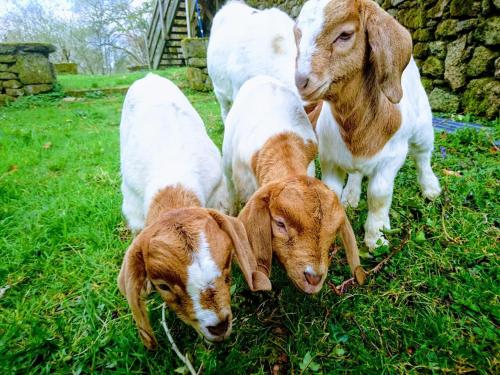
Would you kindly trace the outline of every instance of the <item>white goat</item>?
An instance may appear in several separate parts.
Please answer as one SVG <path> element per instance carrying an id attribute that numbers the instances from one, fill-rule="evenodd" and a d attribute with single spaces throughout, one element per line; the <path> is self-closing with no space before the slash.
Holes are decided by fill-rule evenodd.
<path id="1" fill-rule="evenodd" d="M 131 229 L 137 232 L 144 228 L 149 208 L 154 196 L 165 187 L 180 184 L 194 193 L 200 202 L 201 206 L 214 208 L 227 212 L 228 197 L 226 184 L 222 169 L 220 152 L 208 136 L 201 118 L 178 87 L 168 80 L 157 75 L 149 74 L 144 78 L 137 81 L 129 88 L 124 104 L 120 128 L 122 187 L 123 199 L 122 209 Z"/>
<path id="2" fill-rule="evenodd" d="M 224 121 L 235 97 L 243 83 L 250 78 L 260 74 L 271 76 L 294 88 L 295 59 L 297 50 L 293 33 L 294 22 L 287 14 L 275 8 L 264 10 L 254 9 L 239 1 L 230 1 L 214 17 L 207 53 L 207 59 L 208 71 L 212 81 L 215 94 L 220 104 L 222 117 Z"/>
<path id="3" fill-rule="evenodd" d="M 319 150 L 323 179 L 330 188 L 341 196 L 344 203 L 353 206 L 358 205 L 363 175 L 368 177 L 368 216 L 365 226 L 365 243 L 371 249 L 385 242 L 380 229 L 390 227 L 389 216 L 395 176 L 404 162 L 409 151 L 415 159 L 420 186 L 424 196 L 434 200 L 440 193 L 440 185 L 430 166 L 434 137 L 432 122 L 432 115 L 427 96 L 421 83 L 418 68 L 411 57 L 412 45 L 410 34 L 392 17 L 372 0 L 310 0 L 304 5 L 298 18 L 295 30 L 298 46 L 296 84 L 303 98 L 310 101 L 325 100 L 316 128 L 319 141 Z M 342 192 L 346 172 L 350 173 L 347 183 Z"/>

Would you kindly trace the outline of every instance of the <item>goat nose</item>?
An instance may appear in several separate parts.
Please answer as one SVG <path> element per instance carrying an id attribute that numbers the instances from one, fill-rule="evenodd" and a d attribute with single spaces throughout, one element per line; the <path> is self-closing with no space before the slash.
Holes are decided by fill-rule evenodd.
<path id="1" fill-rule="evenodd" d="M 308 283 L 314 286 L 318 285 L 322 278 L 322 275 L 319 275 L 315 273 L 311 273 L 306 271 L 307 272 L 304 272 L 305 277 Z"/>
<path id="2" fill-rule="evenodd" d="M 227 316 L 226 319 L 214 326 L 208 326 L 207 328 L 210 333 L 215 336 L 221 336 L 225 334 L 228 328 L 229 324 L 229 319 Z"/>
<path id="3" fill-rule="evenodd" d="M 306 88 L 309 82 L 309 79 L 307 75 L 296 72 L 295 75 L 295 82 L 298 89 L 301 90 Z"/>

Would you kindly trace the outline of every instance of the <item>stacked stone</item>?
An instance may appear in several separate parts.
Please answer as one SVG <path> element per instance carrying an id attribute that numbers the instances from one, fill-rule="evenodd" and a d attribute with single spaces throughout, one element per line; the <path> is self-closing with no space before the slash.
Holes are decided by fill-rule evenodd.
<path id="1" fill-rule="evenodd" d="M 33 43 L 0 43 L 0 105 L 13 100 L 22 95 L 31 95 L 46 92 L 52 90 L 56 79 L 52 65 L 48 58 L 49 54 L 55 51 L 55 47 L 49 44 Z"/>
<path id="2" fill-rule="evenodd" d="M 182 50 L 187 67 L 187 75 L 189 86 L 193 89 L 199 91 L 208 91 L 212 90 L 212 84 L 207 69 L 207 52 L 208 38 L 186 38 L 181 41 Z"/>
<path id="3" fill-rule="evenodd" d="M 422 74 L 422 80 L 429 95 L 433 110 L 452 113 L 462 111 L 492 118 L 499 116 L 500 100 L 500 50 L 500 19 L 499 14 L 500 0 L 375 0 L 402 24 L 411 31 L 414 43 L 414 56 Z M 248 0 L 249 5 L 264 8 L 277 6 L 293 17 L 297 16 L 305 0 Z"/>

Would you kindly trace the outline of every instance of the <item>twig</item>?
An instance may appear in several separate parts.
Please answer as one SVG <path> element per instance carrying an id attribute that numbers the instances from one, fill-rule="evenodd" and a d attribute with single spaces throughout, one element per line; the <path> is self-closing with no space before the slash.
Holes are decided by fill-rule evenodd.
<path id="1" fill-rule="evenodd" d="M 191 375 L 196 375 L 200 372 L 197 373 L 194 369 L 193 366 L 189 360 L 188 358 L 181 354 L 172 337 L 170 333 L 170 331 L 166 323 L 165 316 L 166 305 L 167 304 L 163 303 L 162 308 L 162 324 L 172 348 L 181 361 L 186 365 Z M 199 372 L 200 370 L 201 372 L 201 366 L 200 368 Z"/>
<path id="2" fill-rule="evenodd" d="M 405 237 L 398 247 L 394 249 L 391 253 L 374 267 L 366 273 L 367 277 L 380 271 L 387 262 L 395 255 L 400 252 L 409 240 L 411 230 L 407 229 Z M 355 277 L 351 277 L 343 282 L 339 286 L 335 286 L 334 282 L 328 282 L 328 285 L 335 294 L 339 296 L 343 294 L 347 289 L 349 287 L 353 286 L 357 284 Z"/>

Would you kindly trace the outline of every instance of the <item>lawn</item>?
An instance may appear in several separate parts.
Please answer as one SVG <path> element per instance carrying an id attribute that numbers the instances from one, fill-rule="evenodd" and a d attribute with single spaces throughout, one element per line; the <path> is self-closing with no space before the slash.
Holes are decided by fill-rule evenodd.
<path id="1" fill-rule="evenodd" d="M 413 161 L 408 161 L 397 177 L 391 217 L 393 229 L 388 235 L 392 247 L 379 249 L 373 258 L 363 260 L 364 267 L 369 269 L 407 238 L 408 242 L 376 277 L 338 297 L 326 285 L 318 295 L 306 296 L 293 287 L 279 267 L 274 267 L 272 293 L 249 293 L 237 267 L 233 267 L 235 288 L 232 298 L 234 321 L 232 336 L 222 344 L 210 345 L 171 314 L 167 319 L 179 348 L 191 358 L 196 369 L 203 363 L 203 373 L 216 374 L 281 373 L 466 373 L 499 373 L 498 243 L 500 220 L 499 188 L 500 170 L 494 139 L 500 139 L 500 127 L 496 121 L 488 131 L 463 130 L 455 134 L 437 134 L 433 164 L 444 191 L 436 202 L 425 201 L 419 193 Z M 157 352 L 148 352 L 141 343 L 125 299 L 117 292 L 116 279 L 123 256 L 131 240 L 121 215 L 118 129 L 123 95 L 102 96 L 94 94 L 76 101 L 64 101 L 58 93 L 22 99 L 0 110 L 0 345 L 0 373 L 170 373 L 182 366 L 170 348 L 160 324 L 160 299 L 152 294 L 149 303 L 153 326 L 160 344 Z M 205 121 L 209 134 L 220 148 L 223 131 L 215 96 L 186 89 L 184 69 L 162 72 L 181 87 Z M 60 77 L 62 88 L 90 88 L 126 85 L 145 73 L 136 73 L 108 78 L 83 76 Z M 358 209 L 348 212 L 361 245 L 367 210 L 365 198 Z M 334 258 L 328 278 L 337 284 L 350 274 L 342 256 Z"/>

